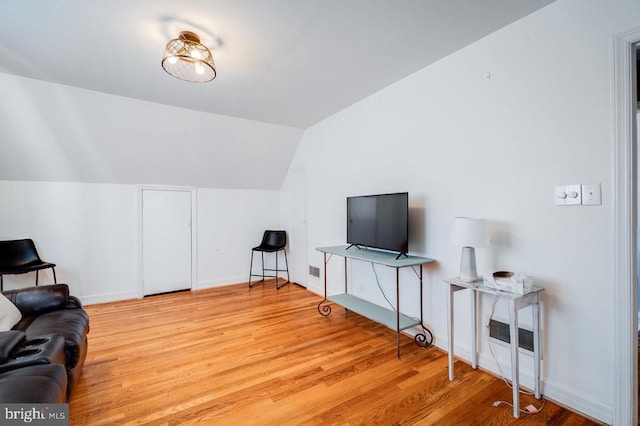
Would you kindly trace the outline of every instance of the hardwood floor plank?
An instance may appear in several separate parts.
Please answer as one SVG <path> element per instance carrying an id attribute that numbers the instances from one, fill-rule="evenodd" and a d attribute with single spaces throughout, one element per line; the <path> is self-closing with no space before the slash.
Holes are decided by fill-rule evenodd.
<path id="1" fill-rule="evenodd" d="M 292 424 L 322 425 L 335 424 L 421 424 L 425 425 L 482 424 L 597 424 L 548 401 L 541 413 L 515 420 L 509 406 L 492 407 L 493 400 L 511 400 L 511 391 L 503 382 L 460 361 L 456 361 L 456 381 L 448 381 L 447 354 L 437 348 L 419 348 L 408 336 L 401 336 L 401 359 L 396 359 L 396 337 L 393 331 L 336 306 L 329 318 L 318 315 L 317 305 L 321 298 L 292 283 L 276 291 L 271 282 L 250 290 L 243 284 L 190 292 L 159 295 L 140 299 L 86 306 L 91 318 L 88 352 L 83 372 L 70 402 L 70 425 L 136 425 L 235 424 L 249 425 Z M 523 406 L 531 401 L 522 396 Z"/>

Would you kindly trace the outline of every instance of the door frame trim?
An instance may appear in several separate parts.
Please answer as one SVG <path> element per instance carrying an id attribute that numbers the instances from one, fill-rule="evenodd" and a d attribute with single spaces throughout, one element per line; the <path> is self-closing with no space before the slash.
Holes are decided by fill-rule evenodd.
<path id="1" fill-rule="evenodd" d="M 289 220 L 290 237 L 293 235 L 295 221 L 293 203 L 296 203 L 296 194 L 294 193 L 295 183 L 295 173 L 301 173 L 304 180 L 304 233 L 303 237 L 304 243 L 304 247 L 294 247 L 292 251 L 291 242 L 292 238 L 289 239 L 289 245 L 290 255 L 293 259 L 293 272 L 292 277 L 295 282 L 303 287 L 308 288 L 309 275 L 308 244 L 308 200 L 306 187 L 307 185 L 307 171 L 305 167 L 296 167 L 288 170 L 288 174 L 290 186 L 290 200 L 291 204 L 289 206 L 291 213 Z M 299 266 L 302 277 L 296 277 L 295 272 Z"/>
<path id="2" fill-rule="evenodd" d="M 637 424 L 638 398 L 637 359 L 637 250 L 637 160 L 635 120 L 636 109 L 634 72 L 635 68 L 635 44 L 640 42 L 640 29 L 636 29 L 614 37 L 613 43 L 613 135 L 614 145 L 613 168 L 613 222 L 614 246 L 612 262 L 614 271 L 613 282 L 614 341 L 613 384 L 613 425 Z"/>
<path id="3" fill-rule="evenodd" d="M 163 191 L 180 192 L 190 192 L 191 196 L 191 277 L 190 290 L 193 290 L 197 281 L 197 207 L 197 192 L 196 187 L 186 186 L 154 185 L 138 184 L 137 187 L 137 204 L 138 226 L 137 238 L 138 258 L 138 269 L 137 298 L 144 298 L 143 273 L 143 249 L 142 245 L 143 237 L 143 192 L 146 190 Z"/>

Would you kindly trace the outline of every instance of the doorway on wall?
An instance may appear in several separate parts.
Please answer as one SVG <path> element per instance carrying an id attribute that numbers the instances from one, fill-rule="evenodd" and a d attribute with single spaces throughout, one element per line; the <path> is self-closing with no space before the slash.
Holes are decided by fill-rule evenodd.
<path id="1" fill-rule="evenodd" d="M 640 42 L 640 27 L 614 37 L 613 42 L 613 120 L 614 153 L 613 158 L 613 217 L 614 243 L 612 260 L 614 269 L 613 278 L 614 325 L 613 329 L 614 343 L 612 424 L 637 424 L 639 391 L 638 386 L 638 279 L 637 273 L 638 265 L 637 231 L 638 227 L 637 204 L 639 199 L 637 174 L 639 161 L 637 157 L 638 144 L 636 140 L 637 123 L 636 67 L 636 55 Z"/>
<path id="2" fill-rule="evenodd" d="M 635 66 L 633 70 L 635 85 L 636 119 L 635 126 L 634 143 L 636 147 L 636 158 L 633 167 L 634 168 L 633 175 L 636 176 L 636 191 L 640 190 L 640 181 L 638 181 L 638 165 L 640 162 L 640 158 L 638 158 L 638 135 L 640 132 L 640 101 L 640 74 L 637 69 L 640 69 L 640 43 L 635 43 Z M 639 310 L 637 322 L 638 326 L 637 341 L 638 354 L 637 365 L 638 383 L 636 407 L 640 398 L 640 310 Z M 640 248 L 638 245 L 640 240 L 640 236 L 637 236 L 636 241 L 636 287 L 640 286 L 640 280 L 638 276 L 638 271 L 640 271 Z M 640 288 L 637 288 L 637 299 L 636 308 L 640 309 Z M 636 192 L 634 203 L 636 206 L 640 197 L 640 193 Z M 640 223 L 640 218 L 636 216 L 635 221 L 635 228 L 638 229 L 638 223 Z M 638 408 L 638 420 L 637 424 L 640 425 L 640 408 Z M 638 209 L 635 214 L 638 215 Z"/>
<path id="3" fill-rule="evenodd" d="M 289 233 L 289 244 L 291 260 L 291 275 L 294 282 L 306 288 L 307 286 L 308 267 L 307 252 L 307 207 L 306 184 L 306 169 L 290 170 L 291 191 L 292 195 L 290 232 Z"/>
<path id="4" fill-rule="evenodd" d="M 191 289 L 195 270 L 194 266 L 195 236 L 193 224 L 195 190 L 191 188 L 173 187 L 141 187 L 139 192 L 140 212 L 140 269 L 141 293 L 145 296 Z"/>

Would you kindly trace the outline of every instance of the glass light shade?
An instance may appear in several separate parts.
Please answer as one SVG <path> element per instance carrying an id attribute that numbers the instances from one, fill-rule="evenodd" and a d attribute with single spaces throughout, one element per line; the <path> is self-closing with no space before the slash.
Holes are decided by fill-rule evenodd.
<path id="1" fill-rule="evenodd" d="M 216 76 L 216 70 L 212 55 L 209 49 L 201 43 L 199 37 L 194 33 L 187 31 L 182 31 L 178 38 L 172 40 L 167 43 L 162 62 L 162 67 L 166 72 L 174 77 L 185 81 L 194 82 L 207 82 L 213 80 Z"/>

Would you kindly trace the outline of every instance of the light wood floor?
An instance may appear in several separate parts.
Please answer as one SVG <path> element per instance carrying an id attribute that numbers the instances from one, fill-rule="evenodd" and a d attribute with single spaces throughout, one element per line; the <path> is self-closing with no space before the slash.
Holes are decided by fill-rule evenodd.
<path id="1" fill-rule="evenodd" d="M 419 348 L 410 338 L 402 336 L 401 360 L 395 358 L 396 333 L 337 306 L 329 318 L 321 317 L 315 309 L 320 297 L 296 285 L 287 285 L 277 292 L 272 283 L 249 290 L 244 284 L 205 290 L 162 295 L 136 300 L 86 306 L 91 318 L 88 354 L 81 377 L 70 402 L 70 425 L 112 425 L 135 424 L 166 425 L 204 424 L 209 425 L 330 425 L 334 424 L 373 425 L 413 424 L 430 425 L 589 425 L 594 423 L 548 401 L 540 414 L 512 418 L 509 405 L 491 406 L 496 399 L 510 401 L 511 391 L 503 382 L 460 361 L 456 361 L 456 381 L 448 381 L 447 354 L 436 348 Z M 522 395 L 523 407 L 530 403 L 540 407 L 540 401 Z"/>

